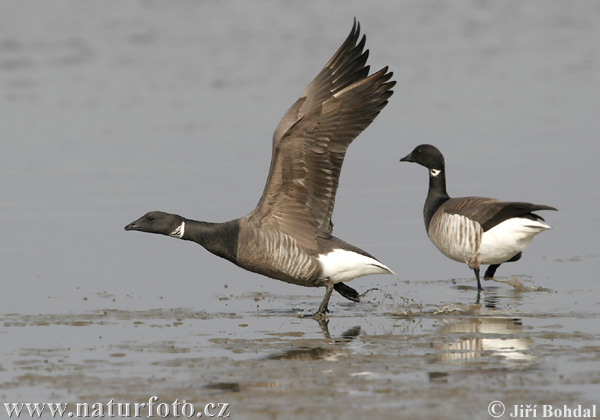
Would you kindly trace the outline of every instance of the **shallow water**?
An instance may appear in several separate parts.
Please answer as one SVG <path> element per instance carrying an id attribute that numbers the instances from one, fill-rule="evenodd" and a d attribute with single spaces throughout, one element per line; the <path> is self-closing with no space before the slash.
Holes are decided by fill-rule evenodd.
<path id="1" fill-rule="evenodd" d="M 347 2 L 343 12 L 332 2 L 273 2 L 256 5 L 240 1 L 224 3 L 181 2 L 176 5 L 150 2 L 108 3 L 16 3 L 0 5 L 0 191 L 2 292 L 0 296 L 0 402 L 67 402 L 71 403 L 146 402 L 154 395 L 162 402 L 185 401 L 198 406 L 226 401 L 231 418 L 361 418 L 368 416 L 415 418 L 489 418 L 489 403 L 502 400 L 508 413 L 520 404 L 550 404 L 557 407 L 598 404 L 600 377 L 599 191 L 594 173 L 599 147 L 600 8 L 596 2 L 376 2 Z M 198 219 L 224 221 L 247 213 L 260 197 L 270 159 L 272 131 L 283 114 L 348 34 L 355 15 L 365 31 L 373 70 L 388 64 L 395 73 L 395 96 L 370 128 L 350 147 L 342 173 L 334 215 L 335 235 L 372 253 L 398 274 L 355 279 L 351 286 L 367 294 L 359 305 L 333 296 L 327 324 L 301 317 L 316 310 L 324 291 L 293 286 L 245 272 L 187 242 L 123 231 L 123 226 L 149 210 L 165 210 Z M 469 269 L 440 255 L 426 237 L 420 215 L 428 181 L 424 168 L 397 162 L 418 143 L 434 143 L 445 153 L 450 195 L 481 195 L 553 205 L 560 211 L 542 213 L 553 229 L 536 237 L 520 261 L 500 266 L 497 282 L 486 282 L 479 297 Z"/>

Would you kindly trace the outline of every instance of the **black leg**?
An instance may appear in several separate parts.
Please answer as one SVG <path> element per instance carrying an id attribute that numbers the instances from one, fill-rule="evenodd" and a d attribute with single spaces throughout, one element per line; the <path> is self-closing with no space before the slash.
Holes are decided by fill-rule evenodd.
<path id="1" fill-rule="evenodd" d="M 508 262 L 513 262 L 517 261 L 521 258 L 522 254 L 522 252 L 520 252 L 507 261 Z"/>
<path id="2" fill-rule="evenodd" d="M 328 308 L 328 303 L 329 301 L 334 288 L 332 284 L 326 286 L 326 292 L 323 300 L 320 306 L 318 311 L 312 317 L 318 320 L 319 319 L 323 319 L 329 311 Z"/>
<path id="3" fill-rule="evenodd" d="M 345 284 L 340 282 L 341 283 L 337 283 L 333 286 L 335 290 L 345 298 L 355 302 L 360 302 L 360 296 L 356 290 L 350 287 Z"/>
<path id="4" fill-rule="evenodd" d="M 480 276 L 480 269 L 481 268 L 477 267 L 473 269 L 477 280 L 478 290 L 479 291 L 483 290 L 482 285 L 481 287 Z"/>
<path id="5" fill-rule="evenodd" d="M 488 267 L 488 268 L 485 273 L 484 278 L 486 280 L 493 279 L 496 271 L 501 264 L 493 264 Z M 505 262 L 513 262 L 517 261 L 521 258 L 522 254 L 522 252 L 518 253 L 508 260 Z"/>
<path id="6" fill-rule="evenodd" d="M 491 264 L 487 269 L 484 275 L 484 280 L 486 280 L 493 279 L 496 271 L 501 264 Z"/>

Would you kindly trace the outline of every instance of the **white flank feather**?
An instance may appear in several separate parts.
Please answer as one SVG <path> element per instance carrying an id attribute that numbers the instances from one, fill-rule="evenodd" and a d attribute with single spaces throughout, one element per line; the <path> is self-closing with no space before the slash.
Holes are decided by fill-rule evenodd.
<path id="1" fill-rule="evenodd" d="M 390 269 L 378 261 L 374 259 L 354 252 L 341 249 L 335 249 L 331 253 L 319 255 L 319 260 L 323 270 L 323 276 L 330 279 L 333 283 L 346 282 L 359 277 L 375 274 L 394 274 Z"/>
<path id="2" fill-rule="evenodd" d="M 551 229 L 551 227 L 542 221 L 523 218 L 511 218 L 495 226 L 491 229 L 483 233 L 479 251 L 482 264 L 499 264 L 504 262 L 523 250 L 532 240 L 534 236 L 546 230 Z"/>

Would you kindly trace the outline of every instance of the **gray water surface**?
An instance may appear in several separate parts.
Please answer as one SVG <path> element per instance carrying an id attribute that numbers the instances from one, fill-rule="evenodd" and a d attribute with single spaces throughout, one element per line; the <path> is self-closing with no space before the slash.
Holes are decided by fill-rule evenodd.
<path id="1" fill-rule="evenodd" d="M 600 377 L 599 189 L 597 183 L 600 123 L 600 4 L 592 1 L 352 2 L 285 2 L 5 2 L 0 5 L 0 250 L 2 282 L 0 306 L 0 402 L 146 402 L 154 395 L 162 402 L 185 401 L 200 405 L 228 401 L 231 418 L 451 418 L 489 418 L 488 404 L 500 399 L 508 411 L 518 404 L 553 404 L 557 407 L 598 404 Z M 398 275 L 359 278 L 350 285 L 367 295 L 359 305 L 333 296 L 326 325 L 300 317 L 315 311 L 325 290 L 294 286 L 246 272 L 190 243 L 146 234 L 123 232 L 123 226 L 150 210 L 168 211 L 201 220 L 226 221 L 249 213 L 260 197 L 270 162 L 272 132 L 283 114 L 344 40 L 356 15 L 366 35 L 372 71 L 389 65 L 397 82 L 390 103 L 349 149 L 342 172 L 333 219 L 335 235 L 370 252 Z M 440 255 L 425 235 L 421 213 L 427 187 L 426 169 L 397 161 L 420 143 L 436 144 L 445 154 L 450 196 L 478 195 L 553 205 L 560 211 L 542 213 L 553 229 L 537 236 L 518 262 L 503 265 L 478 298 L 471 270 Z"/>

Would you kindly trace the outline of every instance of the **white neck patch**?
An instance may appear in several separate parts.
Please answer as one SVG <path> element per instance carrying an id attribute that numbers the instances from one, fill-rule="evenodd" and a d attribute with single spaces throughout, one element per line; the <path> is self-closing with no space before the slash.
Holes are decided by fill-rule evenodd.
<path id="1" fill-rule="evenodd" d="M 429 171 L 431 176 L 435 177 L 439 175 L 441 171 L 442 170 L 434 169 L 430 169 L 430 171 Z"/>
<path id="2" fill-rule="evenodd" d="M 181 239 L 183 238 L 185 231 L 185 222 L 182 222 L 174 231 L 170 233 L 170 236 Z"/>

